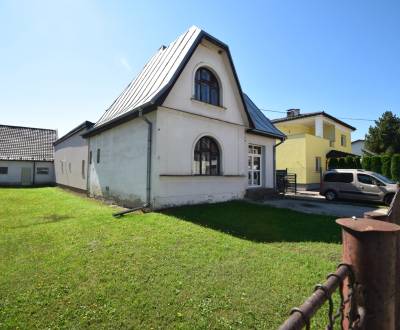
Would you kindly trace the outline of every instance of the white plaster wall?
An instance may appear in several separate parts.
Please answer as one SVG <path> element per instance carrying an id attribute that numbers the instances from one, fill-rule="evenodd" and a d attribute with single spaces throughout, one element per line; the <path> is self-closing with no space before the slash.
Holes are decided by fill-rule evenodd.
<path id="1" fill-rule="evenodd" d="M 89 195 L 115 201 L 122 205 L 130 207 L 138 206 L 144 204 L 146 200 L 147 146 L 148 126 L 140 117 L 130 121 L 89 138 L 89 150 L 91 150 L 93 155 L 92 162 L 89 166 Z M 146 115 L 156 127 L 156 111 Z M 100 149 L 100 163 L 97 163 L 97 149 Z"/>
<path id="2" fill-rule="evenodd" d="M 363 155 L 363 151 L 365 142 L 363 141 L 357 141 L 352 143 L 352 153 L 356 155 L 362 156 Z"/>
<path id="3" fill-rule="evenodd" d="M 248 126 L 247 116 L 244 110 L 239 93 L 227 55 L 224 51 L 220 54 L 218 52 L 219 49 L 213 44 L 203 41 L 197 48 L 188 62 L 163 104 L 163 106 L 175 108 L 187 111 L 237 124 Z M 194 80 L 197 69 L 203 65 L 215 73 L 220 83 L 222 99 L 222 107 L 218 107 L 194 100 Z"/>
<path id="4" fill-rule="evenodd" d="M 31 184 L 33 183 L 33 179 L 34 161 L 6 161 L 0 160 L 0 167 L 8 167 L 8 175 L 0 174 L 0 185 L 21 185 L 21 168 L 31 168 Z M 52 184 L 54 183 L 54 169 L 53 162 L 40 162 L 36 162 L 36 167 L 45 167 L 49 169 L 48 174 L 35 174 L 35 184 L 39 185 Z"/>
<path id="5" fill-rule="evenodd" d="M 55 146 L 55 159 L 54 163 L 55 171 L 56 183 L 84 190 L 87 190 L 87 178 L 88 156 L 88 141 L 80 136 L 85 130 L 81 130 L 67 139 L 56 145 Z M 84 173 L 82 176 L 82 159 L 85 163 L 84 169 Z M 60 164 L 63 163 L 63 166 Z"/>

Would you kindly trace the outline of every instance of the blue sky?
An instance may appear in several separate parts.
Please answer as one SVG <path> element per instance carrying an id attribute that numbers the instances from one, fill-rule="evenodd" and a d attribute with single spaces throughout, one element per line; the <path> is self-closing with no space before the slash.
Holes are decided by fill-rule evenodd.
<path id="1" fill-rule="evenodd" d="M 282 111 L 295 107 L 307 112 L 324 110 L 340 118 L 376 119 L 385 109 L 400 113 L 400 1 L 327 0 L 303 1 L 292 0 L 254 1 L 92 1 L 88 0 L 48 1 L 0 1 L 0 123 L 59 129 L 59 136 L 86 120 L 96 121 L 123 89 L 135 76 L 153 53 L 163 44 L 168 44 L 192 25 L 197 25 L 229 45 L 243 90 L 251 96 L 260 108 Z M 353 134 L 353 139 L 363 137 L 372 122 L 345 120 L 359 129 Z M 264 112 L 270 118 L 280 117 L 280 113 Z"/>

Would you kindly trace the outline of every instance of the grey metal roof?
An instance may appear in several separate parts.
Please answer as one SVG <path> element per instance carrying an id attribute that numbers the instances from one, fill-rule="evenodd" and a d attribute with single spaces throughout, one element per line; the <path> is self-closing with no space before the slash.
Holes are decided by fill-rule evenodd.
<path id="1" fill-rule="evenodd" d="M 63 136 L 56 140 L 53 144 L 54 145 L 56 145 L 66 140 L 70 137 L 79 132 L 83 130 L 88 130 L 95 124 L 89 121 L 85 121 L 67 133 Z"/>
<path id="2" fill-rule="evenodd" d="M 88 132 L 83 134 L 84 137 L 90 136 L 134 118 L 138 115 L 140 110 L 144 113 L 156 109 L 165 99 L 196 48 L 203 38 L 215 44 L 225 50 L 231 65 L 234 77 L 238 87 L 242 102 L 248 118 L 251 131 L 256 133 L 269 135 L 280 138 L 284 135 L 271 124 L 270 122 L 258 109 L 252 101 L 246 103 L 229 49 L 227 45 L 196 26 L 192 27 L 168 46 L 162 46 L 150 60 L 139 74 L 112 104 L 94 126 Z M 247 107 L 247 103 L 253 108 L 251 112 Z M 253 121 L 253 119 L 258 121 L 257 128 Z"/>
<path id="3" fill-rule="evenodd" d="M 112 104 L 95 125 L 95 128 L 105 123 L 134 109 L 141 107 L 155 99 L 159 94 L 166 87 L 173 77 L 175 73 L 183 62 L 186 56 L 200 34 L 202 30 L 193 25 L 189 30 L 179 37 L 167 47 L 162 46 L 144 67 L 137 77 L 133 80 L 116 100 Z"/>
<path id="4" fill-rule="evenodd" d="M 57 138 L 57 130 L 35 128 L 4 125 L 0 125 L 0 160 L 25 160 L 46 161 L 50 161 L 54 160 L 53 143 Z"/>
<path id="5" fill-rule="evenodd" d="M 243 92 L 244 99 L 249 113 L 255 127 L 249 130 L 251 131 L 261 133 L 272 136 L 282 139 L 286 137 L 285 134 L 275 127 L 272 123 L 261 111 L 247 95 Z"/>
<path id="6" fill-rule="evenodd" d="M 311 117 L 319 115 L 322 115 L 346 127 L 354 131 L 356 128 L 331 115 L 323 111 L 319 111 L 321 112 L 313 112 L 300 114 L 292 117 L 287 117 L 277 118 L 272 120 L 273 123 L 277 123 L 295 120 L 303 118 Z"/>

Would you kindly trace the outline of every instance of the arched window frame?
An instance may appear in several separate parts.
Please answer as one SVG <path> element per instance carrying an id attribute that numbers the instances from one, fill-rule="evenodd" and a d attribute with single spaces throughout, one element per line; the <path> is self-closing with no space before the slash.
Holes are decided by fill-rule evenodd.
<path id="1" fill-rule="evenodd" d="M 210 68 L 203 66 L 196 69 L 194 77 L 194 98 L 199 101 L 210 104 L 216 106 L 221 106 L 221 87 L 220 82 L 216 74 Z"/>
<path id="2" fill-rule="evenodd" d="M 213 137 L 206 135 L 197 140 L 194 147 L 193 156 L 193 175 L 206 176 L 217 176 L 221 175 L 221 150 L 219 145 L 217 141 Z"/>

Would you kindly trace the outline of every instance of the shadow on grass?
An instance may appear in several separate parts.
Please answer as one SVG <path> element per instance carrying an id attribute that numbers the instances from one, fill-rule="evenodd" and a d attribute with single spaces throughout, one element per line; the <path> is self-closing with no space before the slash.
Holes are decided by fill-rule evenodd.
<path id="1" fill-rule="evenodd" d="M 341 234 L 339 226 L 334 222 L 335 218 L 329 216 L 306 214 L 286 209 L 281 209 L 239 201 L 214 204 L 207 204 L 181 207 L 168 209 L 161 211 L 161 213 L 202 226 L 223 232 L 233 236 L 257 242 L 303 242 L 307 241 L 316 242 L 340 243 L 341 239 Z"/>
<path id="2" fill-rule="evenodd" d="M 28 224 L 18 226 L 14 226 L 8 227 L 11 229 L 15 229 L 26 228 L 34 226 L 41 225 L 58 222 L 67 220 L 71 218 L 70 216 L 64 215 L 50 214 L 52 215 L 47 215 L 42 217 L 42 221 L 40 221 Z"/>

